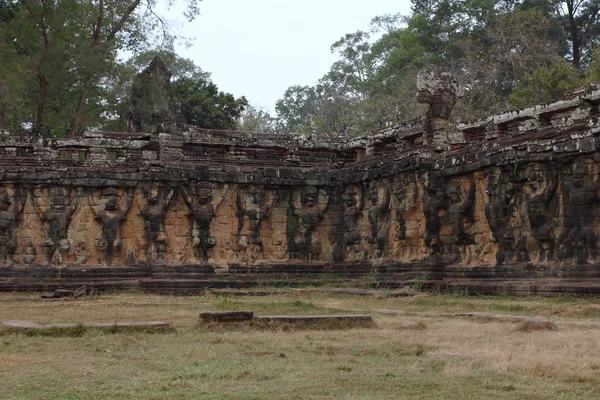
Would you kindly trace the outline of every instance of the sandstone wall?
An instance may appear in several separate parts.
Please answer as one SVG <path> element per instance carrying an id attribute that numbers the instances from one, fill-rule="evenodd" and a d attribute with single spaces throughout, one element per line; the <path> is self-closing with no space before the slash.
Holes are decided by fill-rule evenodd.
<path id="1" fill-rule="evenodd" d="M 309 263 L 435 262 L 463 266 L 570 263 L 582 264 L 596 261 L 600 245 L 599 118 L 600 92 L 593 87 L 572 94 L 564 101 L 496 116 L 476 123 L 444 128 L 438 121 L 432 133 L 430 117 L 393 127 L 352 140 L 312 140 L 293 135 L 211 131 L 180 125 L 161 135 L 90 132 L 78 139 L 47 140 L 0 133 L 0 260 L 1 264 L 88 265 L 130 265 L 142 263 L 248 265 L 302 260 Z"/>

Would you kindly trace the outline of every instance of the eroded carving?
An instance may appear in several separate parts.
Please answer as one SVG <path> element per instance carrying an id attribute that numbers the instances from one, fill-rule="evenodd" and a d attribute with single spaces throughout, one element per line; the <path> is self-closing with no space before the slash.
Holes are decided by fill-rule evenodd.
<path id="1" fill-rule="evenodd" d="M 380 183 L 374 181 L 369 184 L 369 199 L 370 203 L 369 212 L 369 221 L 371 230 L 369 240 L 369 242 L 377 246 L 376 256 L 382 257 L 388 255 L 388 241 L 390 226 L 390 202 L 391 194 L 390 186 L 388 181 L 384 181 Z"/>
<path id="2" fill-rule="evenodd" d="M 459 181 L 451 182 L 447 189 L 447 197 L 449 202 L 447 210 L 448 221 L 452 231 L 452 243 L 459 247 L 459 252 L 464 253 L 463 246 L 474 244 L 473 236 L 469 229 L 474 222 L 473 210 L 475 199 L 475 190 L 476 188 L 473 176 L 469 176 L 469 189 L 465 190 L 462 183 Z"/>
<path id="3" fill-rule="evenodd" d="M 92 192 L 89 196 L 89 201 L 90 207 L 94 214 L 96 219 L 102 225 L 101 235 L 96 244 L 97 248 L 104 251 L 106 264 L 111 265 L 115 252 L 119 252 L 122 246 L 121 231 L 122 222 L 126 219 L 126 215 L 132 204 L 134 193 L 134 189 L 130 188 L 126 190 L 127 196 L 124 205 L 121 205 L 119 190 L 112 187 L 102 189 L 101 196 L 101 200 L 99 203 Z"/>
<path id="4" fill-rule="evenodd" d="M 167 239 L 165 231 L 165 216 L 178 192 L 172 187 L 167 187 L 161 184 L 155 184 L 142 187 L 142 196 L 145 200 L 145 204 L 141 209 L 141 214 L 144 224 L 144 238 L 146 246 L 146 259 L 150 262 L 156 260 L 164 260 L 166 255 L 167 247 Z"/>
<path id="5" fill-rule="evenodd" d="M 535 248 L 530 248 L 529 253 L 538 253 L 538 260 L 546 262 L 554 259 L 554 230 L 556 226 L 553 213 L 554 200 L 558 185 L 558 171 L 554 168 L 550 168 L 548 165 L 539 163 L 530 163 L 526 171 L 527 175 L 525 199 L 526 203 L 528 220 L 531 228 L 531 233 L 536 243 Z"/>
<path id="6" fill-rule="evenodd" d="M 26 193 L 20 187 L 16 186 L 12 188 L 12 195 L 8 192 L 6 187 L 0 187 L 0 263 L 10 266 L 13 262 L 13 258 L 16 248 L 16 241 L 15 232 L 21 220 L 23 210 L 27 197 Z"/>
<path id="7" fill-rule="evenodd" d="M 511 220 L 517 210 L 519 195 L 518 187 L 515 183 L 511 176 L 511 172 L 500 168 L 496 168 L 489 171 L 486 192 L 488 195 L 488 202 L 485 208 L 485 214 L 492 233 L 492 241 L 498 243 L 498 249 L 496 253 L 496 261 L 498 265 L 502 265 L 506 261 L 512 261 L 515 257 L 515 239 L 514 230 Z"/>
<path id="8" fill-rule="evenodd" d="M 594 163 L 583 158 L 575 159 L 571 167 L 567 169 L 564 179 L 563 192 L 563 217 L 564 223 L 557 241 L 558 260 L 573 259 L 579 263 L 587 263 L 590 258 L 595 258 L 597 252 L 596 237 L 594 230 L 594 205 L 597 201 L 600 188 L 600 182 L 598 178 L 598 174 L 594 172 Z"/>
<path id="9" fill-rule="evenodd" d="M 246 185 L 238 188 L 236 199 L 238 226 L 237 234 L 238 250 L 243 251 L 249 250 L 251 259 L 256 259 L 263 250 L 263 244 L 261 234 L 261 226 L 262 222 L 268 219 L 277 201 L 278 197 L 277 191 L 273 190 L 269 191 L 262 186 L 256 185 Z M 246 229 L 246 220 L 249 226 Z"/>
<path id="10" fill-rule="evenodd" d="M 212 221 L 216 214 L 216 212 L 229 192 L 229 187 L 225 184 L 224 194 L 215 201 L 213 201 L 212 189 L 213 185 L 206 183 L 200 183 L 191 189 L 195 192 L 191 192 L 186 186 L 182 190 L 182 197 L 189 210 L 190 224 L 191 229 L 190 238 L 197 258 L 204 262 L 208 262 L 208 250 L 214 247 L 217 242 L 215 237 L 211 236 L 210 230 Z M 198 201 L 193 201 L 195 196 Z"/>
<path id="11" fill-rule="evenodd" d="M 429 248 L 430 254 L 441 254 L 442 248 L 440 237 L 441 218 L 445 216 L 447 207 L 445 198 L 446 194 L 440 177 L 434 174 L 430 174 L 426 176 L 425 191 L 423 201 L 424 201 L 423 210 L 425 218 L 425 235 L 424 239 L 425 243 Z"/>
<path id="12" fill-rule="evenodd" d="M 318 237 L 315 233 L 324 217 L 324 214 L 329 204 L 329 196 L 325 191 L 317 189 L 315 186 L 307 186 L 295 192 L 292 198 L 292 203 L 290 208 L 292 210 L 292 218 L 288 219 L 287 231 L 289 252 L 289 258 L 310 259 L 319 259 L 321 254 L 321 244 Z"/>
<path id="13" fill-rule="evenodd" d="M 364 200 L 364 194 L 361 186 L 355 185 L 349 185 L 344 191 L 343 197 L 344 207 L 344 232 L 343 236 L 345 245 L 350 252 L 359 253 L 361 249 L 362 236 L 360 230 L 360 222 L 363 216 Z"/>
<path id="14" fill-rule="evenodd" d="M 44 244 L 46 259 L 49 264 L 57 265 L 62 262 L 63 254 L 67 253 L 71 247 L 68 238 L 68 231 L 71 220 L 78 207 L 81 194 L 80 190 L 78 194 L 73 189 L 61 187 L 52 187 L 46 190 L 42 189 L 35 189 L 33 192 L 33 197 L 37 212 L 46 229 L 46 237 Z"/>

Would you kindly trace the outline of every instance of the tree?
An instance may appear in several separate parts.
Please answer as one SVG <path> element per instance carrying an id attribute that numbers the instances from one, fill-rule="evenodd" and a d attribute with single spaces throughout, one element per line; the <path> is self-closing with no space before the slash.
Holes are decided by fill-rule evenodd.
<path id="1" fill-rule="evenodd" d="M 156 0 L 21 0 L 2 2 L 14 12 L 9 21 L 0 24 L 0 35 L 4 44 L 0 50 L 3 60 L 11 60 L 11 69 L 3 68 L 1 79 L 12 94 L 19 92 L 23 94 L 25 103 L 34 103 L 36 111 L 34 116 L 16 115 L 15 119 L 31 123 L 34 134 L 55 135 L 76 135 L 87 126 L 97 124 L 106 105 L 106 81 L 115 67 L 119 50 L 137 50 L 151 42 L 154 32 L 163 31 L 162 39 L 168 47 L 175 37 L 155 11 Z M 198 15 L 198 0 L 186 0 L 188 6 L 186 16 L 191 19 Z M 169 0 L 167 4 L 172 5 L 176 2 Z"/>
<path id="2" fill-rule="evenodd" d="M 248 104 L 240 115 L 238 122 L 238 128 L 244 131 L 255 132 L 276 133 L 279 129 L 276 118 L 272 117 L 267 110 L 259 106 Z"/>
<path id="3" fill-rule="evenodd" d="M 571 64 L 564 60 L 561 60 L 550 67 L 538 69 L 532 73 L 527 75 L 522 78 L 520 83 L 516 88 L 510 97 L 510 103 L 518 108 L 522 108 L 529 107 L 534 105 L 559 99 L 563 96 L 565 91 L 582 85 L 583 81 L 576 76 L 576 70 Z"/>
<path id="4" fill-rule="evenodd" d="M 600 43 L 600 2 L 597 0 L 572 0 L 560 1 L 554 0 L 554 6 L 567 36 L 570 46 L 571 57 L 573 66 L 578 69 L 591 60 L 592 49 Z"/>
<path id="5" fill-rule="evenodd" d="M 175 99 L 181 103 L 182 112 L 185 119 L 186 123 L 204 128 L 226 130 L 236 129 L 237 125 L 237 120 L 241 115 L 243 111 L 248 104 L 247 100 L 243 97 L 236 99 L 232 94 L 221 92 L 215 84 L 202 77 L 190 78 L 192 77 L 182 77 L 173 83 L 173 90 Z"/>

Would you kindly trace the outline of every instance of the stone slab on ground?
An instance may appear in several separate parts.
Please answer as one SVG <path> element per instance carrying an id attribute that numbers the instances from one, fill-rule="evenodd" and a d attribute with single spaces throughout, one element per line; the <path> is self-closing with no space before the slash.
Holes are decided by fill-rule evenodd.
<path id="1" fill-rule="evenodd" d="M 372 323 L 372 317 L 367 315 L 309 315 L 311 316 L 303 315 L 292 315 L 288 316 L 255 316 L 254 321 L 272 322 L 295 323 L 317 323 L 323 321 L 333 320 L 345 322 L 361 323 Z"/>
<path id="2" fill-rule="evenodd" d="M 78 326 L 82 326 L 88 328 L 109 328 L 113 327 L 126 328 L 138 328 L 161 329 L 168 328 L 170 327 L 169 323 L 158 321 L 149 321 L 133 322 L 129 321 L 123 322 L 102 322 L 80 323 L 62 323 L 41 325 L 33 321 L 25 320 L 2 320 L 2 325 L 6 327 L 22 329 L 41 329 L 64 328 L 74 328 Z"/>
<path id="3" fill-rule="evenodd" d="M 200 318 L 204 321 L 209 322 L 235 322 L 248 321 L 252 320 L 254 316 L 253 311 L 247 310 L 240 310 L 238 311 L 212 312 L 204 312 L 200 314 Z"/>

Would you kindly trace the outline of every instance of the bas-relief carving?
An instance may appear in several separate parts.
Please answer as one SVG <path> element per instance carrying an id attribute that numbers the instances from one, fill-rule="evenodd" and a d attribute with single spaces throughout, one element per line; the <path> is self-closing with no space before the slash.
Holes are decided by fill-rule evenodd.
<path id="1" fill-rule="evenodd" d="M 492 241 L 497 243 L 496 260 L 497 265 L 501 265 L 506 262 L 512 262 L 515 258 L 515 234 L 512 220 L 518 209 L 519 195 L 519 187 L 515 182 L 511 172 L 500 168 L 495 168 L 488 173 L 488 180 L 486 190 L 488 197 L 488 201 L 485 208 L 485 213 L 492 235 Z"/>
<path id="2" fill-rule="evenodd" d="M 473 176 L 469 176 L 469 180 L 468 189 L 465 189 L 461 181 L 450 181 L 447 187 L 447 197 L 448 201 L 447 214 L 447 220 L 451 230 L 451 244 L 452 248 L 451 252 L 457 251 L 461 256 L 462 261 L 466 261 L 470 258 L 468 252 L 469 246 L 475 244 L 472 232 L 474 221 L 475 192 L 476 186 Z"/>
<path id="3" fill-rule="evenodd" d="M 343 195 L 344 217 L 344 231 L 343 238 L 347 252 L 356 254 L 361 252 L 362 238 L 360 224 L 363 216 L 364 202 L 364 195 L 362 187 L 358 185 L 350 185 L 345 188 Z"/>
<path id="4" fill-rule="evenodd" d="M 217 243 L 217 239 L 211 235 L 211 224 L 219 208 L 228 194 L 230 189 L 226 184 L 223 190 L 217 191 L 218 195 L 216 200 L 213 199 L 212 185 L 207 183 L 200 183 L 190 188 L 182 187 L 182 196 L 185 203 L 189 210 L 188 215 L 190 219 L 190 239 L 196 258 L 203 262 L 207 262 L 209 258 L 209 250 L 213 248 Z"/>
<path id="5" fill-rule="evenodd" d="M 525 200 L 526 213 L 530 228 L 530 233 L 533 239 L 528 241 L 528 254 L 538 254 L 537 262 L 547 262 L 554 259 L 554 241 L 556 225 L 556 220 L 553 208 L 555 205 L 555 197 L 558 185 L 558 170 L 554 167 L 539 163 L 530 163 L 526 169 L 526 177 Z"/>
<path id="6" fill-rule="evenodd" d="M 410 230 L 408 224 L 410 223 L 409 218 L 414 218 L 414 213 L 416 212 L 418 192 L 416 175 L 412 174 L 396 175 L 393 179 L 392 186 L 392 190 L 394 197 L 394 202 L 395 218 L 398 224 L 398 230 L 396 238 L 391 237 L 390 242 L 397 241 L 399 250 L 399 256 L 404 258 L 418 253 L 416 248 L 419 244 L 419 232 L 414 225 Z"/>
<path id="7" fill-rule="evenodd" d="M 77 192 L 71 188 L 59 187 L 52 187 L 48 189 L 33 189 L 33 198 L 36 210 L 40 219 L 45 227 L 46 234 L 46 238 L 43 244 L 45 251 L 46 260 L 49 264 L 56 265 L 60 265 L 64 257 L 71 247 L 68 237 L 69 226 L 73 215 L 77 210 L 81 195 L 81 189 Z"/>
<path id="8" fill-rule="evenodd" d="M 440 239 L 441 218 L 445 216 L 447 206 L 445 196 L 446 196 L 443 184 L 441 178 L 434 174 L 429 174 L 425 179 L 425 189 L 423 201 L 423 209 L 425 220 L 425 238 L 424 236 L 425 245 L 429 247 L 429 251 L 431 255 L 440 254 L 442 251 L 442 245 Z"/>
<path id="9" fill-rule="evenodd" d="M 5 186 L 0 187 L 0 263 L 6 265 L 12 265 L 13 261 L 13 256 L 16 249 L 16 230 L 20 222 L 24 206 L 28 195 L 19 186 L 13 186 L 11 195 Z"/>
<path id="10" fill-rule="evenodd" d="M 134 193 L 134 189 L 123 189 L 119 190 L 110 186 L 109 188 L 102 189 L 99 202 L 93 192 L 88 197 L 90 207 L 94 214 L 95 218 L 101 225 L 101 235 L 96 242 L 96 247 L 104 252 L 106 265 L 111 265 L 115 253 L 120 252 L 122 243 L 121 236 L 122 223 L 126 219 L 126 215 L 132 205 Z M 126 193 L 125 205 L 121 199 L 124 197 L 122 192 Z"/>
<path id="11" fill-rule="evenodd" d="M 329 204 L 329 196 L 324 190 L 320 190 L 313 186 L 306 186 L 306 187 L 296 190 L 291 197 L 290 203 L 291 215 L 288 214 L 287 229 L 289 257 L 293 259 L 320 259 L 322 250 L 320 241 L 316 232 L 322 221 Z"/>
<path id="12" fill-rule="evenodd" d="M 376 247 L 375 257 L 383 257 L 388 255 L 388 244 L 390 225 L 391 221 L 390 214 L 390 205 L 391 193 L 389 181 L 385 180 L 381 182 L 373 181 L 369 184 L 368 193 L 369 191 L 369 211 L 370 235 L 368 239 L 370 243 L 374 244 Z"/>
<path id="13" fill-rule="evenodd" d="M 238 188 L 236 196 L 236 215 L 238 220 L 237 239 L 237 251 L 242 252 L 254 261 L 259 258 L 264 249 L 261 233 L 261 224 L 269 218 L 278 199 L 278 192 L 275 190 L 266 190 L 263 186 L 257 185 L 245 185 Z"/>
<path id="14" fill-rule="evenodd" d="M 597 203 L 600 187 L 597 170 L 592 162 L 583 158 L 579 158 L 572 163 L 563 176 L 562 196 L 563 212 L 563 225 L 556 244 L 558 260 L 572 259 L 579 263 L 586 263 L 590 259 L 596 257 L 597 250 L 596 235 L 594 231 L 594 204 Z"/>
<path id="15" fill-rule="evenodd" d="M 146 259 L 150 262 L 156 260 L 165 260 L 167 249 L 167 238 L 165 230 L 165 216 L 177 194 L 177 190 L 175 188 L 161 184 L 143 186 L 141 192 L 145 203 L 141 208 L 140 214 L 143 220 Z"/>

